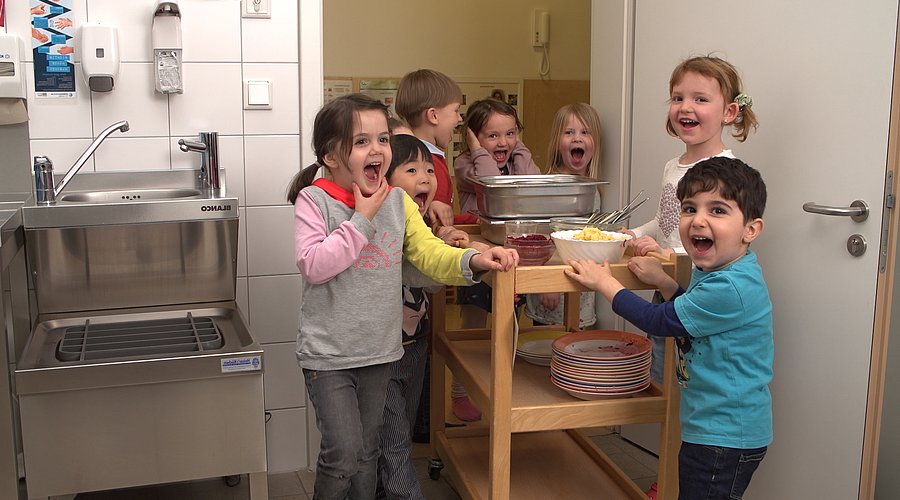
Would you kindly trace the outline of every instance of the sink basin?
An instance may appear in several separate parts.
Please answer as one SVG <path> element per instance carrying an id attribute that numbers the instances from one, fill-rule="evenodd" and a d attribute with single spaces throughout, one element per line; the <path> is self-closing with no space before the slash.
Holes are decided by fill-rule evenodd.
<path id="1" fill-rule="evenodd" d="M 91 191 L 67 193 L 62 194 L 59 199 L 60 202 L 79 203 L 102 203 L 131 202 L 144 200 L 148 201 L 159 200 L 190 198 L 202 195 L 201 190 L 188 188 L 167 188 L 165 189 L 139 189 L 125 190 Z"/>
<path id="2" fill-rule="evenodd" d="M 225 193 L 224 189 L 214 191 L 200 187 L 198 170 L 184 170 L 82 173 L 75 175 L 65 189 L 58 196 L 57 202 L 52 204 L 37 203 L 33 195 L 22 205 L 22 217 L 25 230 L 48 228 L 63 228 L 125 224 L 135 224 L 220 219 L 236 219 L 238 215 L 238 197 Z"/>

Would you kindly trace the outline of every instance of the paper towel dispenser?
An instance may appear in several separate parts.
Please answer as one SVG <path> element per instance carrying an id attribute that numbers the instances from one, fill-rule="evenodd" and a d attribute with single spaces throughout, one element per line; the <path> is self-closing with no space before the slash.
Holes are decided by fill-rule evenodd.
<path id="1" fill-rule="evenodd" d="M 155 85 L 157 91 L 166 94 L 183 92 L 182 75 L 182 47 L 181 14 L 177 1 L 171 0 L 158 0 L 154 9 L 151 34 L 151 42 L 153 53 L 155 69 Z"/>
<path id="2" fill-rule="evenodd" d="M 113 89 L 117 78 L 119 69 L 119 55 L 117 29 L 113 27 L 97 24 L 86 24 L 81 27 L 79 40 L 82 65 L 82 72 L 84 79 L 91 91 L 100 92 L 108 92 Z"/>

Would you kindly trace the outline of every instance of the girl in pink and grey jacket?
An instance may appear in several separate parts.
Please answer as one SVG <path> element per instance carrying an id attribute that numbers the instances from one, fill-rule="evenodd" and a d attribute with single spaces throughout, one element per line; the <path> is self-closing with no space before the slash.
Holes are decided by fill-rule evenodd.
<path id="1" fill-rule="evenodd" d="M 460 212 L 465 213 L 478 208 L 473 181 L 476 177 L 484 176 L 540 174 L 540 170 L 533 161 L 531 151 L 518 139 L 522 126 L 515 109 L 510 105 L 495 99 L 487 99 L 474 102 L 467 110 L 464 125 L 466 136 L 462 154 L 454 160 L 457 188 L 460 198 Z"/>

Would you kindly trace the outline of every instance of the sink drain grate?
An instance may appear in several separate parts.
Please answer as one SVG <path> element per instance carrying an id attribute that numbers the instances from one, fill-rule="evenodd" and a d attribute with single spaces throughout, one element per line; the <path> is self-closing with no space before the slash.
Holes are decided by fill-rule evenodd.
<path id="1" fill-rule="evenodd" d="M 189 313 L 184 317 L 167 319 L 94 324 L 87 319 L 83 325 L 67 327 L 57 349 L 57 358 L 61 361 L 84 361 L 153 354 L 173 354 L 220 349 L 224 343 L 221 331 L 212 317 L 194 317 Z"/>

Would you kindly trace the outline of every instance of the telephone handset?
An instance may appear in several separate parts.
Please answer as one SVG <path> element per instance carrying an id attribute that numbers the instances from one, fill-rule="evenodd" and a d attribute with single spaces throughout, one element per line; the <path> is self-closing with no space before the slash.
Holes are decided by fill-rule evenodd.
<path id="1" fill-rule="evenodd" d="M 532 44 L 535 47 L 546 47 L 549 43 L 550 19 L 549 12 L 545 10 L 535 10 L 533 17 Z"/>

